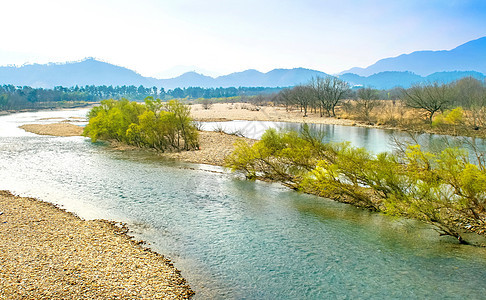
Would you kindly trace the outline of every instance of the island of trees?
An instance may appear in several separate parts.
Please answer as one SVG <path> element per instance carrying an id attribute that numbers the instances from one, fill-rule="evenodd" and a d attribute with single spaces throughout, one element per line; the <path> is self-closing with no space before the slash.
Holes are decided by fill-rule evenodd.
<path id="1" fill-rule="evenodd" d="M 101 101 L 101 105 L 93 108 L 88 115 L 89 123 L 84 130 L 84 135 L 90 137 L 94 143 L 99 139 L 106 140 L 113 140 L 134 146 L 152 148 L 163 152 L 168 151 L 172 151 L 193 150 L 198 149 L 198 132 L 195 125 L 190 117 L 190 108 L 175 100 L 164 103 L 159 99 L 148 97 L 143 104 L 135 102 L 131 102 L 125 99 L 119 101 L 111 99 Z"/>

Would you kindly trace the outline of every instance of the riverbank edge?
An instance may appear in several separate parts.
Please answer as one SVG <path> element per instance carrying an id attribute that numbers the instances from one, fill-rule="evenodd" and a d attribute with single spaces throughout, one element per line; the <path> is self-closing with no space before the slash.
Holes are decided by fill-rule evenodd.
<path id="1" fill-rule="evenodd" d="M 298 123 L 318 124 L 348 126 L 377 129 L 401 131 L 412 135 L 419 134 L 433 134 L 447 136 L 462 136 L 474 138 L 486 138 L 486 128 L 477 128 L 461 127 L 450 125 L 431 126 L 427 124 L 395 124 L 395 125 L 343 117 L 338 116 L 334 117 L 321 116 L 317 113 L 308 112 L 307 117 L 303 117 L 301 112 L 294 110 L 287 111 L 283 107 L 275 106 L 264 106 L 258 107 L 258 110 L 251 110 L 242 107 L 248 106 L 248 104 L 242 103 L 215 103 L 211 109 L 203 109 L 200 104 L 195 104 L 191 105 L 191 115 L 195 121 L 204 122 L 224 122 L 241 120 L 250 121 L 266 121 L 275 122 Z"/>
<path id="2" fill-rule="evenodd" d="M 28 239 L 40 232 L 45 236 L 52 234 L 49 230 L 53 223 L 57 222 L 56 232 L 61 232 L 65 226 L 70 225 L 78 230 L 69 234 L 86 234 L 84 228 L 89 228 L 89 230 L 115 241 L 115 247 L 124 248 L 128 247 L 134 256 L 120 257 L 120 264 L 125 264 L 130 260 L 145 264 L 155 272 L 151 274 L 142 274 L 148 278 L 137 278 L 141 282 L 153 282 L 153 277 L 163 269 L 167 276 L 163 278 L 157 278 L 161 289 L 168 286 L 170 292 L 164 296 L 173 299 L 189 299 L 195 294 L 181 274 L 171 261 L 163 255 L 147 247 L 141 246 L 146 243 L 141 240 L 137 241 L 134 237 L 128 234 L 129 230 L 125 223 L 101 219 L 91 220 L 85 220 L 74 213 L 70 212 L 55 204 L 35 198 L 18 196 L 8 191 L 0 190 L 0 197 L 2 205 L 0 209 L 0 226 L 9 222 L 13 210 L 17 214 L 30 214 L 30 212 L 24 212 L 11 202 L 9 206 L 9 197 L 12 201 L 28 203 L 29 207 L 34 207 L 34 211 L 48 211 L 49 216 L 60 220 L 50 219 L 46 220 L 40 216 L 33 216 L 23 224 L 13 224 L 13 228 L 22 227 L 22 234 L 25 230 Z M 20 243 L 15 245 L 14 249 L 9 249 L 8 239 L 4 237 L 0 240 L 0 247 L 3 252 L 0 256 L 2 262 L 6 264 L 5 253 L 21 253 L 22 257 L 33 255 L 38 256 L 30 260 L 41 265 L 47 263 L 36 259 L 41 255 L 46 256 L 46 254 L 38 253 Z M 25 296 L 34 299 L 41 294 L 45 295 L 46 291 L 54 293 L 51 299 L 57 299 L 56 292 L 52 286 L 41 286 L 46 278 L 31 278 L 34 282 L 42 283 L 36 287 L 40 290 L 38 296 L 35 290 L 29 290 L 30 294 L 18 295 L 20 299 Z M 0 272 L 0 299 L 4 296 L 10 298 L 8 294 L 11 287 L 4 285 L 8 276 L 8 265 Z M 59 246 L 59 250 L 63 252 L 58 254 L 59 256 L 66 255 L 70 248 L 69 242 L 56 240 L 51 242 Z M 116 251 L 112 246 L 101 243 L 104 252 L 97 256 L 97 261 L 111 258 L 103 255 L 105 252 Z M 119 277 L 130 278 L 137 275 L 134 271 L 133 274 L 120 272 Z M 42 222 L 48 222 L 49 226 L 32 226 L 31 222 Z M 62 278 L 68 283 L 77 280 L 72 278 Z M 146 293 L 138 295 L 144 298 L 152 298 Z M 74 250 L 77 260 L 81 251 Z M 20 274 L 9 274 L 19 280 Z M 3 226 L 1 235 L 8 235 Z M 114 293 L 111 297 L 117 298 L 121 295 Z M 26 287 L 21 284 L 20 288 L 25 291 Z M 141 260 L 134 255 L 144 256 Z M 75 299 L 77 295 L 67 294 Z M 84 237 L 89 240 L 92 236 Z M 98 296 L 111 296 L 103 294 Z M 32 231 L 40 231 L 33 234 Z M 98 265 L 92 267 L 98 269 Z M 65 270 L 70 266 L 64 266 Z M 36 217 L 41 219 L 36 221 Z M 16 265 L 16 270 L 20 267 Z M 161 294 L 153 294 L 156 296 Z"/>
<path id="3" fill-rule="evenodd" d="M 68 110 L 84 108 L 88 108 L 96 105 L 100 103 L 98 102 L 87 102 L 83 104 L 69 106 L 61 107 L 38 108 L 29 108 L 13 110 L 0 110 L 0 116 L 4 116 L 19 113 L 31 112 L 50 111 Z"/>
<path id="4" fill-rule="evenodd" d="M 398 126 L 370 124 L 369 122 L 343 118 L 323 117 L 324 122 L 306 121 L 304 117 L 302 120 L 275 120 L 268 118 L 259 119 L 257 120 L 241 118 L 230 119 L 226 118 L 195 118 L 195 121 L 200 122 L 222 122 L 220 123 L 235 121 L 251 121 L 276 122 L 300 124 L 304 123 L 308 124 L 325 125 L 333 125 L 355 127 L 374 129 L 389 130 L 398 131 L 410 134 L 411 135 L 430 134 L 443 136 L 456 137 L 479 138 L 486 139 L 486 130 L 477 130 L 471 129 L 458 131 L 454 132 L 454 129 L 448 130 L 438 126 L 437 129 L 431 128 L 413 128 L 405 126 Z M 337 120 L 334 122 L 331 120 Z"/>

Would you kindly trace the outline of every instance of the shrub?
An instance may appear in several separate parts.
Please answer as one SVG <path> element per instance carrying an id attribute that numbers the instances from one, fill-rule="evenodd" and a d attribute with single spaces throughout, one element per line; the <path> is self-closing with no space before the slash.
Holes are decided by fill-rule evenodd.
<path id="1" fill-rule="evenodd" d="M 140 147 L 147 147 L 156 149 L 160 151 L 170 151 L 191 150 L 198 149 L 198 133 L 195 125 L 189 115 L 191 110 L 176 100 L 172 100 L 167 103 L 162 103 L 161 100 L 149 97 L 145 99 L 145 105 L 135 102 L 130 102 L 125 99 L 118 101 L 110 99 L 101 101 L 101 105 L 93 108 L 88 114 L 89 124 L 86 126 L 83 134 L 90 137 L 94 143 L 97 139 L 109 140 L 113 140 Z"/>

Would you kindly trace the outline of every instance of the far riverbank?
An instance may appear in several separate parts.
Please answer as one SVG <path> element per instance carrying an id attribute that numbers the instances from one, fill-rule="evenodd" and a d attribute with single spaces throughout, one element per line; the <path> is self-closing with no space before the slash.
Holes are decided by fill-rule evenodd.
<path id="1" fill-rule="evenodd" d="M 474 128 L 470 126 L 454 127 L 456 126 L 431 126 L 425 123 L 416 122 L 423 117 L 419 114 L 405 117 L 403 124 L 397 122 L 392 125 L 391 123 L 369 122 L 355 120 L 338 117 L 322 117 L 316 112 L 308 111 L 308 117 L 303 117 L 303 112 L 297 109 L 288 110 L 284 107 L 280 106 L 257 106 L 246 103 L 215 103 L 209 109 L 205 109 L 201 104 L 197 104 L 191 105 L 191 115 L 196 121 L 207 122 L 219 122 L 239 120 L 258 121 L 288 122 L 297 123 L 322 124 L 352 126 L 368 128 L 387 129 L 413 133 L 423 133 L 444 135 L 486 138 L 486 128 L 482 127 Z"/>
<path id="2" fill-rule="evenodd" d="M 351 120 L 325 117 L 321 117 L 317 114 L 312 113 L 308 113 L 309 116 L 304 118 L 301 111 L 296 110 L 286 111 L 285 107 L 275 106 L 265 106 L 257 107 L 253 105 L 244 103 L 218 103 L 213 105 L 208 109 L 204 109 L 202 105 L 198 104 L 191 105 L 191 115 L 195 121 L 208 122 L 214 121 L 218 122 L 238 120 L 260 121 L 290 122 L 323 124 L 344 125 L 350 126 L 355 125 L 355 121 Z"/>

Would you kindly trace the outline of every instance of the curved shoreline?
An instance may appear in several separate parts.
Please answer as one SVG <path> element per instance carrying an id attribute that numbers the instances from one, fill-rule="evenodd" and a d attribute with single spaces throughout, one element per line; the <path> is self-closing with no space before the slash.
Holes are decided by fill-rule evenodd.
<path id="1" fill-rule="evenodd" d="M 180 273 L 169 260 L 159 254 L 141 246 L 142 242 L 133 240 L 127 233 L 127 228 L 105 220 L 86 221 L 69 212 L 37 199 L 16 196 L 6 191 L 0 191 L 0 264 L 2 268 L 0 274 L 0 298 L 24 298 L 37 299 L 41 298 L 58 299 L 68 298 L 81 299 L 105 298 L 188 299 L 194 294 Z"/>

